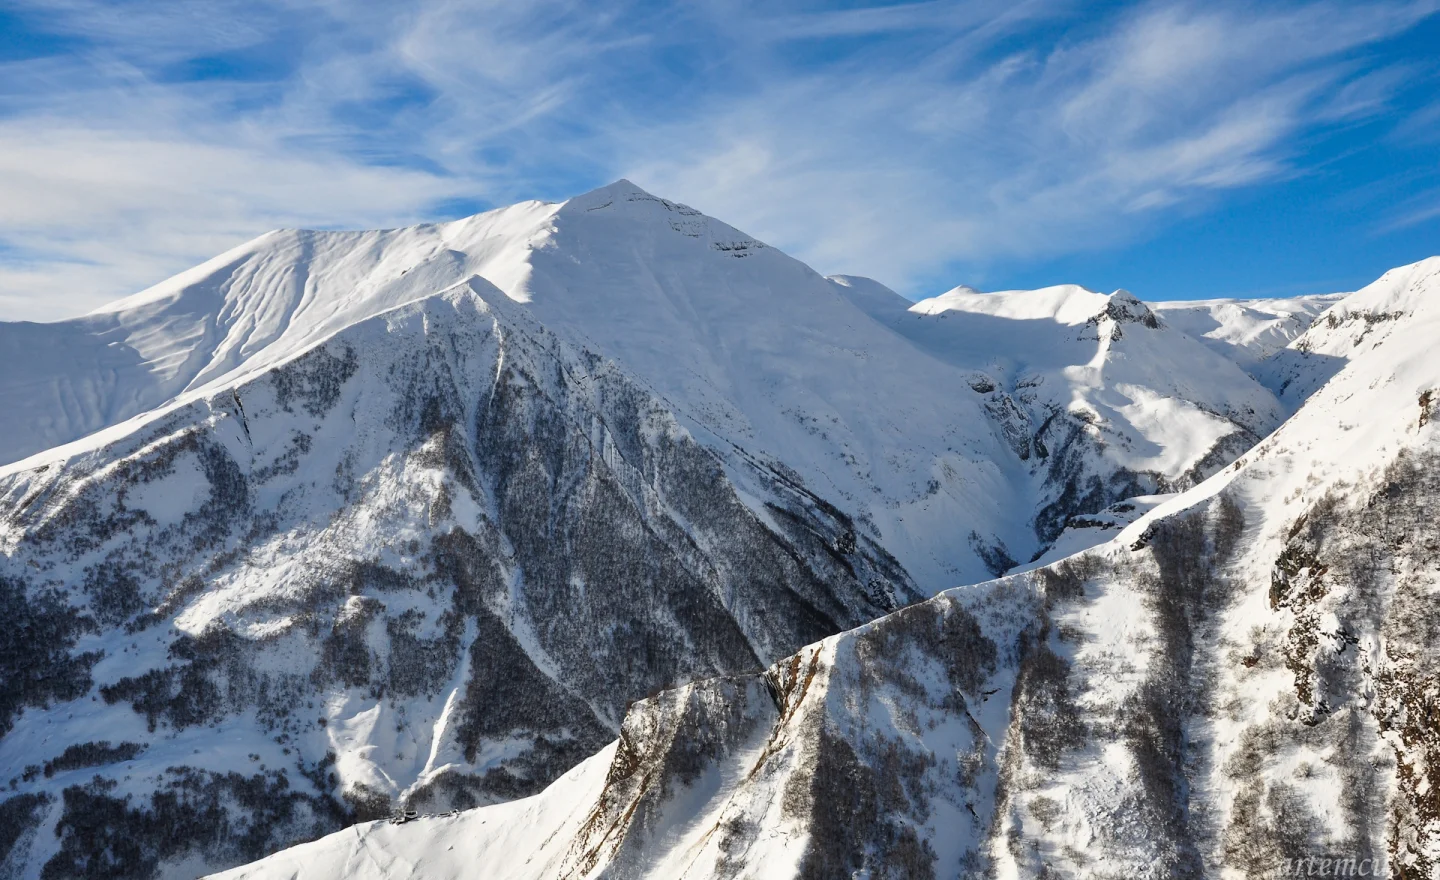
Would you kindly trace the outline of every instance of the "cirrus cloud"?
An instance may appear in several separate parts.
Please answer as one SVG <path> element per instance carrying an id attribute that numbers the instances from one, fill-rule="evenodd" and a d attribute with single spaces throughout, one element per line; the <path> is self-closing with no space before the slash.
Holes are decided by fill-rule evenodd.
<path id="1" fill-rule="evenodd" d="M 712 0 L 680 7 L 642 2 L 427 0 L 401 7 L 316 0 L 190 3 L 67 0 L 14 8 L 0 74 L 0 318 L 53 319 L 99 306 L 275 226 L 395 226 L 531 197 L 560 198 L 620 176 L 721 217 L 827 270 L 867 274 L 908 290 L 945 270 L 982 274 L 1005 261 L 1040 259 L 1133 241 L 1160 222 L 1214 205 L 1228 193 L 1309 173 L 1306 139 L 1383 114 L 1427 62 L 1371 52 L 1436 12 L 1433 0 L 1277 4 L 1145 2 L 1094 12 L 1063 0 L 929 2 L 817 11 L 804 5 Z"/>

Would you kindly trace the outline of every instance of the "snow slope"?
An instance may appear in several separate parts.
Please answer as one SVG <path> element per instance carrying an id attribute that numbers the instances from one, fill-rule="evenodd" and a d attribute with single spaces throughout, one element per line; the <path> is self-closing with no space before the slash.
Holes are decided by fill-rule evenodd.
<path id="1" fill-rule="evenodd" d="M 535 880 L 560 876 L 566 852 L 563 848 L 586 820 L 591 806 L 604 791 L 607 773 L 616 752 L 613 743 L 574 768 L 537 796 L 459 815 L 427 815 L 397 826 L 387 819 L 353 826 L 308 844 L 278 853 L 258 865 L 238 868 L 212 876 L 229 880 L 254 877 L 374 880 L 402 877 L 426 878 L 430 880 L 493 880 Z"/>
<path id="2" fill-rule="evenodd" d="M 1253 372 L 1262 361 L 1288 346 L 1290 342 L 1308 329 L 1318 316 L 1345 298 L 1348 294 L 1336 293 L 1287 298 L 1242 300 L 1224 299 L 1151 303 L 1152 308 L 1165 322 L 1207 345 L 1249 372 Z"/>
<path id="3" fill-rule="evenodd" d="M 1382 344 L 1398 329 L 1406 327 L 1418 315 L 1423 316 L 1430 308 L 1437 263 L 1433 259 L 1391 270 L 1375 282 L 1328 310 L 1304 333 L 1261 365 L 1256 374 L 1288 404 L 1298 406 L 1354 358 Z"/>
<path id="4" fill-rule="evenodd" d="M 237 871 L 235 877 L 341 876 L 370 845 L 424 853 L 432 840 L 464 840 L 473 853 L 508 839 L 506 868 L 474 863 L 468 876 L 545 877 L 1247 877 L 1317 875 L 1434 877 L 1440 872 L 1440 742 L 1435 719 L 1440 576 L 1440 359 L 1440 257 L 1392 272 L 1349 298 L 1294 346 L 1343 360 L 1290 420 L 1232 467 L 1151 509 L 1108 543 L 1043 569 L 952 591 L 804 649 L 761 674 L 692 684 L 633 705 L 603 778 L 598 760 L 579 769 L 567 792 L 597 791 L 583 823 L 557 789 L 526 803 L 525 846 L 518 823 L 494 808 L 469 812 L 433 836 L 429 825 L 370 828 L 316 842 Z M 441 858 L 435 876 L 460 869 Z M 546 860 L 523 867 L 532 851 Z"/>
<path id="5" fill-rule="evenodd" d="M 463 280 L 482 268 L 508 282 L 524 270 L 518 263 L 528 238 L 542 229 L 557 206 L 526 203 L 459 221 L 400 230 L 355 232 L 273 231 L 136 295 L 118 301 L 81 318 L 49 324 L 0 323 L 0 353 L 8 367 L 0 382 L 0 402 L 12 424 L 0 448 L 0 461 L 14 461 L 73 440 L 151 410 L 188 391 L 271 366 L 350 325 Z"/>

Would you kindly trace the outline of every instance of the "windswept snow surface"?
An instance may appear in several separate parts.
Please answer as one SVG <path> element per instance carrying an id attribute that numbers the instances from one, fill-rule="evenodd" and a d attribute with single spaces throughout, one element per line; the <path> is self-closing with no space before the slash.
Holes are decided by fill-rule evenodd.
<path id="1" fill-rule="evenodd" d="M 0 323 L 0 351 L 7 368 L 0 380 L 0 401 L 13 427 L 0 442 L 0 461 L 15 461 L 147 412 L 183 394 L 268 368 L 341 330 L 396 306 L 437 292 L 478 273 L 515 287 L 525 272 L 524 255 L 531 239 L 540 235 L 559 206 L 531 202 L 449 223 L 373 232 L 275 230 L 149 289 L 80 318 L 50 324 Z"/>
<path id="2" fill-rule="evenodd" d="M 1394 333 L 1408 327 L 1414 315 L 1422 315 L 1434 307 L 1435 276 L 1440 266 L 1433 258 L 1408 266 L 1392 269 L 1375 282 L 1341 301 L 1318 318 L 1307 331 L 1261 365 L 1257 375 L 1288 404 L 1297 407 L 1353 359 L 1381 345 Z"/>
<path id="3" fill-rule="evenodd" d="M 315 841 L 283 851 L 260 862 L 213 875 L 213 880 L 389 880 L 402 877 L 429 880 L 551 880 L 560 876 L 567 845 L 588 817 L 592 805 L 601 795 L 617 748 L 613 743 L 571 770 L 540 794 L 501 805 L 469 811 L 459 815 L 429 815 L 397 825 L 385 820 L 359 824 Z"/>
<path id="4" fill-rule="evenodd" d="M 510 851 L 511 864 L 539 854 L 548 872 L 516 876 L 661 878 L 798 877 L 1274 877 L 1311 874 L 1344 861 L 1356 876 L 1433 877 L 1440 871 L 1440 827 L 1435 811 L 1440 755 L 1434 717 L 1440 548 L 1434 517 L 1440 503 L 1440 257 L 1397 270 L 1354 295 L 1292 345 L 1298 362 L 1331 370 L 1294 416 L 1241 460 L 1187 492 L 1155 502 L 1110 542 L 1043 569 L 954 590 L 806 648 L 759 675 L 691 684 L 632 706 L 603 782 L 598 766 L 586 766 L 565 791 L 600 788 L 583 823 L 557 789 L 535 798 L 523 835 L 544 845 Z M 378 834 L 330 839 L 250 866 L 236 877 L 337 876 Z M 521 834 L 511 815 L 491 808 L 460 818 L 473 851 Z M 417 853 L 442 836 L 419 826 L 396 850 Z M 482 863 L 472 876 L 511 876 Z"/>

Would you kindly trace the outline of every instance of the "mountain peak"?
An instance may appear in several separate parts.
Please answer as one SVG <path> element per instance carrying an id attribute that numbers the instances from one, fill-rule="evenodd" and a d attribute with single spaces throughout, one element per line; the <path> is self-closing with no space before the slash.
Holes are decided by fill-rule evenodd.
<path id="1" fill-rule="evenodd" d="M 1104 310 L 1093 317 L 1090 322 L 1096 323 L 1107 318 L 1118 323 L 1140 323 L 1153 329 L 1159 328 L 1159 321 L 1148 305 L 1141 301 L 1128 291 L 1123 289 L 1117 289 L 1108 299 Z"/>
<path id="2" fill-rule="evenodd" d="M 641 203 L 658 204 L 694 210 L 650 193 L 627 179 L 621 178 L 611 183 L 574 197 L 563 203 L 565 208 L 588 210 L 597 210 L 613 204 Z"/>
<path id="3" fill-rule="evenodd" d="M 692 207 L 651 194 L 627 180 L 622 179 L 563 203 L 555 213 L 558 225 L 591 241 L 593 247 L 601 240 L 609 241 L 607 247 L 629 249 L 642 240 L 649 241 L 655 248 L 676 258 L 692 258 L 697 245 L 724 257 L 747 258 L 765 250 L 768 246 L 743 232 Z"/>

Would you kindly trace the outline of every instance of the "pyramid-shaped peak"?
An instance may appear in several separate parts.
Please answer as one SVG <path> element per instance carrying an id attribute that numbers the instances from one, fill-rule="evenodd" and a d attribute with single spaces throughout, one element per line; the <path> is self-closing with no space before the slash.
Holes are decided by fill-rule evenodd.
<path id="1" fill-rule="evenodd" d="M 652 194 L 624 177 L 611 183 L 570 199 L 565 204 L 564 208 L 570 210 L 596 211 L 611 207 L 624 207 L 628 205 L 635 205 L 653 208 L 658 207 L 668 211 L 698 215 L 700 213 L 689 207 Z"/>
<path id="2" fill-rule="evenodd" d="M 557 227 L 563 230 L 589 229 L 589 235 L 616 235 L 623 228 L 626 236 L 649 235 L 667 243 L 666 249 L 677 245 L 688 248 L 684 242 L 697 243 L 721 255 L 738 258 L 751 257 L 769 247 L 743 232 L 694 208 L 650 193 L 626 179 L 621 180 L 576 197 L 563 204 L 556 213 Z"/>
<path id="3" fill-rule="evenodd" d="M 634 193 L 644 195 L 652 195 L 628 179 L 622 177 L 613 182 L 602 187 L 597 188 L 594 192 L 607 192 L 616 194 L 625 193 Z"/>
<path id="4" fill-rule="evenodd" d="M 588 197 L 601 196 L 611 197 L 632 195 L 648 196 L 653 197 L 653 195 L 626 178 L 620 178 L 610 183 L 575 197 L 572 201 L 576 199 L 583 199 Z"/>

